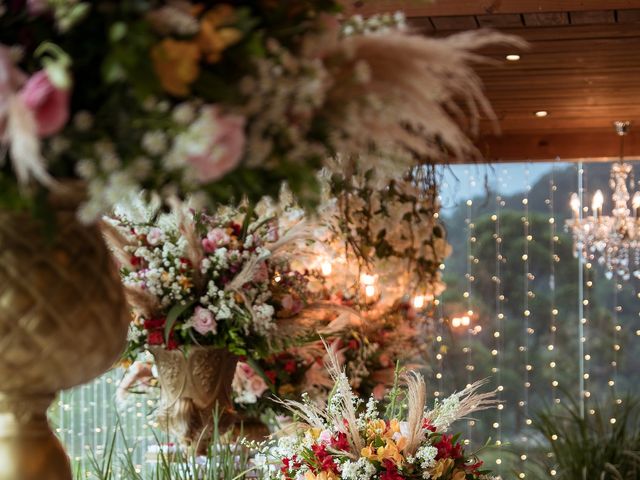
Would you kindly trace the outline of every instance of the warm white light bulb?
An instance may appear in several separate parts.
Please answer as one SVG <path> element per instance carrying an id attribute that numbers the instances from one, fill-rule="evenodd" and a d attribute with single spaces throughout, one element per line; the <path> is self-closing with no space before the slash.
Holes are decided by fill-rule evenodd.
<path id="1" fill-rule="evenodd" d="M 365 295 L 368 297 L 374 297 L 376 293 L 376 290 L 374 285 L 366 285 L 365 288 Z"/>
<path id="2" fill-rule="evenodd" d="M 461 318 L 461 324 L 464 326 L 469 326 L 470 324 L 470 317 L 466 315 Z"/>
<path id="3" fill-rule="evenodd" d="M 599 188 L 595 193 L 593 197 L 592 204 L 592 208 L 595 213 L 603 207 L 604 200 L 604 197 L 602 192 Z"/>
<path id="4" fill-rule="evenodd" d="M 413 300 L 413 304 L 414 308 L 418 309 L 422 309 L 424 307 L 425 303 L 425 296 L 423 295 L 416 295 Z"/>
<path id="5" fill-rule="evenodd" d="M 360 280 L 363 285 L 368 286 L 375 284 L 376 276 L 365 273 L 362 273 L 361 276 Z"/>
<path id="6" fill-rule="evenodd" d="M 461 325 L 461 319 L 457 317 L 454 317 L 451 322 L 452 327 L 457 328 Z"/>
<path id="7" fill-rule="evenodd" d="M 321 265 L 321 272 L 323 276 L 329 276 L 332 272 L 332 266 L 331 262 L 327 261 L 324 261 Z"/>

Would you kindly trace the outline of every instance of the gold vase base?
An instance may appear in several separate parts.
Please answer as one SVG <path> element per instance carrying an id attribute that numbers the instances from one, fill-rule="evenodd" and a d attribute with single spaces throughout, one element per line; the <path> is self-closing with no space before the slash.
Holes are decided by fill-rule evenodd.
<path id="1" fill-rule="evenodd" d="M 60 442 L 50 428 L 46 415 L 46 410 L 53 396 L 12 396 L 0 393 L 0 480 L 72 480 L 70 462 Z"/>

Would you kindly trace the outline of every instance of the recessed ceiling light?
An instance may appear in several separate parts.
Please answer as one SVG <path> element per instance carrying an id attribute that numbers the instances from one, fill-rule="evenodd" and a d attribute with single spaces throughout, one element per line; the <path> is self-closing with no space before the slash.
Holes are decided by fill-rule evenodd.
<path id="1" fill-rule="evenodd" d="M 544 110 L 539 110 L 541 111 L 536 111 L 535 114 L 536 117 L 546 117 L 548 114 L 548 112 Z"/>
<path id="2" fill-rule="evenodd" d="M 517 54 L 508 54 L 510 55 L 506 55 L 506 60 L 511 61 L 519 61 L 521 57 Z"/>

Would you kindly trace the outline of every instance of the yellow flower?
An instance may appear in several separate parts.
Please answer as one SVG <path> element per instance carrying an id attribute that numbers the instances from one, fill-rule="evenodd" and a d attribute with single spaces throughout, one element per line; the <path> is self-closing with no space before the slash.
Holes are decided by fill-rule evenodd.
<path id="1" fill-rule="evenodd" d="M 200 71 L 199 63 L 201 54 L 199 47 L 196 43 L 188 41 L 181 41 L 167 38 L 152 48 L 151 57 L 154 65 L 154 69 L 160 80 L 162 87 L 168 92 L 176 96 L 187 96 L 190 91 L 190 85 L 198 78 Z"/>
<path id="2" fill-rule="evenodd" d="M 233 9 L 230 5 L 224 4 L 220 4 L 205 13 L 200 23 L 200 31 L 197 40 L 199 46 L 206 59 L 210 63 L 214 63 L 220 60 L 222 52 L 227 48 L 237 42 L 242 38 L 242 32 L 234 28 L 224 26 L 233 21 L 234 13 Z"/>
<path id="3" fill-rule="evenodd" d="M 440 459 L 436 464 L 429 472 L 433 480 L 436 480 L 444 476 L 452 466 L 455 462 L 451 459 Z"/>

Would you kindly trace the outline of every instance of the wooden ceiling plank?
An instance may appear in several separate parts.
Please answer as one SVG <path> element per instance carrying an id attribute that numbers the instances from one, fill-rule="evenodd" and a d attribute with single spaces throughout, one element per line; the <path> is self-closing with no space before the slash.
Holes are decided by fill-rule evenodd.
<path id="1" fill-rule="evenodd" d="M 495 15 L 486 15 L 476 16 L 476 19 L 480 27 L 487 28 L 519 28 L 524 26 L 521 14 L 497 14 Z"/>
<path id="2" fill-rule="evenodd" d="M 476 143 L 487 161 L 547 160 L 557 157 L 569 159 L 606 157 L 617 158 L 620 144 L 619 139 L 611 129 L 604 130 L 596 132 L 552 133 L 540 134 L 506 134 L 502 136 L 485 136 Z M 634 134 L 632 130 L 625 140 L 625 156 L 628 158 L 640 155 L 640 134 Z"/>
<path id="3" fill-rule="evenodd" d="M 635 9 L 640 8 L 640 0 L 511 0 L 507 1 L 499 0 L 440 0 L 434 3 L 423 0 L 404 1 L 384 0 L 344 0 L 343 3 L 348 13 L 357 13 L 368 15 L 383 12 L 402 10 L 410 17 L 415 16 L 455 16 L 497 14 L 587 11 L 602 9 L 605 3 L 606 8 L 614 10 Z"/>
<path id="4" fill-rule="evenodd" d="M 635 10 L 621 10 L 617 11 L 617 19 L 618 23 L 636 23 L 640 22 L 640 9 Z"/>
<path id="5" fill-rule="evenodd" d="M 615 17 L 615 10 L 597 10 L 595 11 L 586 11 L 570 12 L 569 14 L 570 20 L 572 25 L 605 24 L 613 24 L 616 22 Z"/>
<path id="6" fill-rule="evenodd" d="M 527 13 L 523 14 L 523 18 L 525 26 L 530 27 L 552 26 L 567 25 L 569 24 L 569 16 L 567 12 L 549 12 L 547 13 Z"/>
<path id="7" fill-rule="evenodd" d="M 472 30 L 478 28 L 478 25 L 475 16 L 468 15 L 470 16 L 452 16 L 432 17 L 431 20 L 436 30 L 447 31 Z"/>

